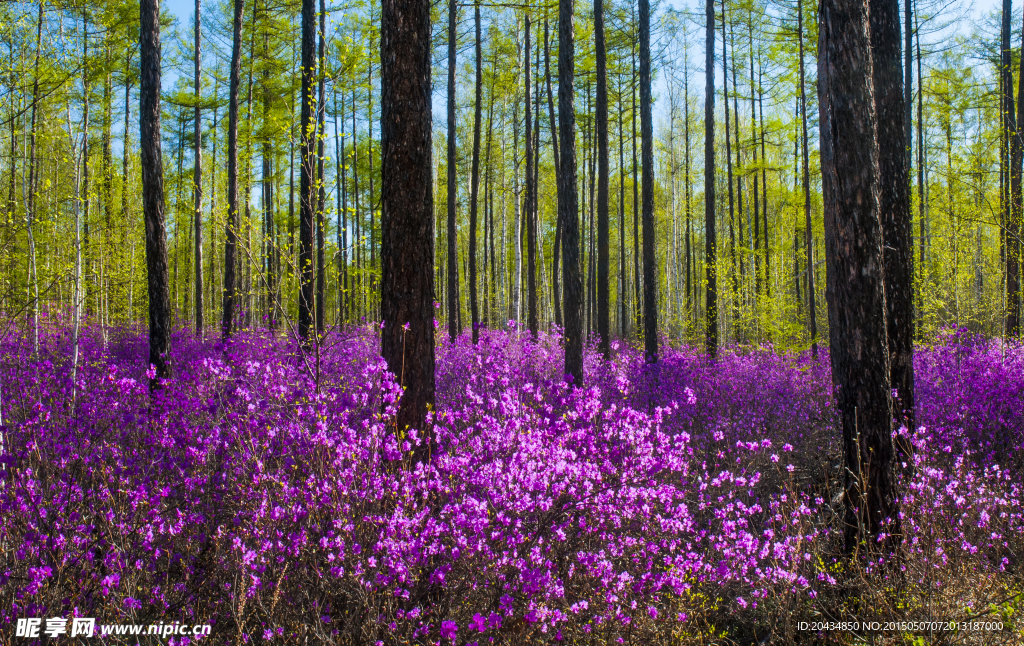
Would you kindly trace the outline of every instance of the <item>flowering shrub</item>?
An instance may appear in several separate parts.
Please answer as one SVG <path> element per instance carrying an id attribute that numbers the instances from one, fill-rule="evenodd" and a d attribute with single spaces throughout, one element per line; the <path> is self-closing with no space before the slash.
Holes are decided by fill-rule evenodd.
<path id="1" fill-rule="evenodd" d="M 664 349 L 662 362 L 646 367 L 638 350 L 618 344 L 613 362 L 603 363 L 592 347 L 585 357 L 586 389 L 572 388 L 563 377 L 559 337 L 544 334 L 535 342 L 522 332 L 481 330 L 480 346 L 439 339 L 436 406 L 427 429 L 395 429 L 391 422 L 402 390 L 377 354 L 376 331 L 370 326 L 327 338 L 317 363 L 298 361 L 296 347 L 280 339 L 243 334 L 226 347 L 179 333 L 172 342 L 174 375 L 152 398 L 147 390 L 145 338 L 127 329 L 107 338 L 87 328 L 75 385 L 71 384 L 68 331 L 50 330 L 36 358 L 23 337 L 3 338 L 0 353 L 4 444 L 0 474 L 0 626 L 26 616 L 88 616 L 139 624 L 170 620 L 212 624 L 214 639 L 388 643 L 515 643 L 580 638 L 639 640 L 656 632 L 684 638 L 775 624 L 782 612 L 810 616 L 816 603 L 840 586 L 844 568 L 834 555 L 840 523 L 839 448 L 826 359 L 736 348 L 712 362 L 692 348 Z M 903 509 L 908 552 L 937 573 L 952 562 L 984 575 L 1013 579 L 1024 535 L 1019 464 L 1011 459 L 1024 427 L 1024 357 L 988 342 L 947 339 L 917 355 L 921 430 L 914 434 L 916 470 L 905 487 Z M 429 463 L 411 465 L 410 456 L 431 432 L 437 448 Z M 937 583 L 922 573 L 922 590 Z"/>

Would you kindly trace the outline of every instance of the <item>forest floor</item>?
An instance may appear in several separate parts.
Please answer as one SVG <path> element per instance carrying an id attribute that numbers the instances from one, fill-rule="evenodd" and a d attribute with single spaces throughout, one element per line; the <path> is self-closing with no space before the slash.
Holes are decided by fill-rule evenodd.
<path id="1" fill-rule="evenodd" d="M 385 370 L 373 325 L 334 332 L 307 355 L 283 337 L 244 332 L 227 346 L 180 331 L 172 339 L 172 378 L 149 393 L 145 331 L 86 326 L 73 379 L 71 328 L 44 324 L 38 355 L 24 332 L 0 340 L 0 644 L 12 640 L 19 619 L 92 617 L 100 624 L 212 624 L 206 643 L 428 644 L 615 643 L 716 644 L 1024 644 L 1024 349 L 952 330 L 918 347 L 915 359 L 917 400 L 913 463 L 900 465 L 901 555 L 842 557 L 841 446 L 831 392 L 828 357 L 778 351 L 768 346 L 728 348 L 713 362 L 691 347 L 664 347 L 660 363 L 646 367 L 638 349 L 617 341 L 610 363 L 588 348 L 583 390 L 566 384 L 558 336 L 484 330 L 479 345 L 437 337 L 437 406 L 427 431 L 396 429 L 392 421 L 402 385 Z M 430 440 L 431 460 L 413 465 L 414 448 Z M 168 644 L 194 644 L 197 638 L 174 635 Z M 108 636 L 103 643 L 136 643 Z"/>

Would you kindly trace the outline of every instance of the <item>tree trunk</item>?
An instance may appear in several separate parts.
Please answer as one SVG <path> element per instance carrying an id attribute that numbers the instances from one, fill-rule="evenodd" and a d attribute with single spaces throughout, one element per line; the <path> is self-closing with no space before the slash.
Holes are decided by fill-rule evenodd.
<path id="1" fill-rule="evenodd" d="M 722 24 L 723 52 L 722 64 L 723 76 L 723 106 L 725 114 L 725 135 L 726 143 L 725 147 L 727 174 L 727 189 L 729 213 L 728 221 L 729 237 L 730 272 L 732 290 L 733 333 L 735 338 L 739 338 L 737 333 L 739 316 L 738 297 L 738 288 L 735 231 L 735 196 L 733 178 L 733 169 L 731 139 L 729 96 L 728 57 L 725 6 L 725 0 L 723 0 Z"/>
<path id="2" fill-rule="evenodd" d="M 479 316 L 477 296 L 477 233 L 480 147 L 482 110 L 482 57 L 481 24 L 479 0 L 477 0 L 474 13 L 475 23 L 475 65 L 476 69 L 474 112 L 473 149 L 471 183 L 469 247 L 469 287 L 472 342 L 477 345 L 479 338 Z"/>
<path id="3" fill-rule="evenodd" d="M 196 104 L 194 114 L 194 198 L 193 217 L 194 221 L 195 307 L 195 329 L 198 336 L 203 338 L 204 322 L 203 285 L 202 208 L 202 163 L 201 140 L 201 113 L 200 106 L 201 78 L 201 0 L 195 0 L 194 30 L 195 34 L 194 55 L 195 59 L 194 74 L 194 96 Z"/>
<path id="4" fill-rule="evenodd" d="M 889 535 L 886 547 L 893 548 L 900 534 L 893 465 L 892 420 L 883 279 L 882 229 L 878 209 L 877 153 L 873 115 L 871 56 L 865 3 L 854 0 L 823 0 L 820 12 L 818 68 L 824 210 L 831 367 L 836 399 L 841 414 L 845 460 L 845 547 L 848 554 L 863 545 L 870 549 L 883 532 Z"/>
<path id="5" fill-rule="evenodd" d="M 818 353 L 817 338 L 816 307 L 815 290 L 815 272 L 813 258 L 813 231 L 811 217 L 809 160 L 806 101 L 802 16 L 802 10 L 803 0 L 798 0 L 798 30 L 801 114 L 804 212 L 805 218 L 806 285 L 808 297 L 808 317 L 812 354 L 816 358 Z"/>
<path id="6" fill-rule="evenodd" d="M 316 106 L 317 112 L 317 182 L 316 227 L 317 269 L 315 311 L 316 315 L 316 328 L 318 336 L 323 336 L 325 325 L 326 269 L 325 258 L 325 226 L 326 190 L 324 160 L 326 102 L 325 98 L 326 62 L 325 48 L 326 28 L 326 7 L 325 0 L 319 0 L 319 38 L 317 64 L 318 89 Z"/>
<path id="7" fill-rule="evenodd" d="M 576 133 L 574 105 L 574 29 L 573 0 L 559 0 L 559 52 L 558 59 L 559 91 L 560 166 L 559 189 L 559 215 L 563 232 L 563 273 L 565 333 L 565 372 L 571 376 L 576 386 L 583 386 L 582 315 L 582 283 L 580 269 L 576 150 Z"/>
<path id="8" fill-rule="evenodd" d="M 606 47 L 604 28 L 603 0 L 594 0 L 595 43 L 596 47 L 597 101 L 596 107 L 598 172 L 597 189 L 597 326 L 599 349 L 605 360 L 610 360 L 609 247 L 609 204 L 608 113 Z"/>
<path id="9" fill-rule="evenodd" d="M 232 59 L 230 73 L 228 143 L 228 181 L 227 194 L 228 208 L 225 245 L 224 286 L 222 321 L 222 339 L 226 341 L 232 334 L 234 309 L 236 293 L 236 255 L 238 220 L 238 114 L 241 56 L 241 26 L 245 0 L 234 0 Z"/>
<path id="10" fill-rule="evenodd" d="M 336 159 L 337 226 L 338 266 L 337 270 L 338 290 L 338 327 L 343 326 L 346 321 L 346 298 L 348 285 L 347 266 L 347 194 L 345 184 L 346 177 L 345 150 L 344 140 L 341 134 L 340 127 L 341 117 L 344 113 L 343 97 L 339 107 L 337 85 L 334 89 L 335 119 L 334 118 L 335 133 Z"/>
<path id="11" fill-rule="evenodd" d="M 909 429 L 914 430 L 913 310 L 913 266 L 912 225 L 910 217 L 909 168 L 907 164 L 907 137 L 901 63 L 899 0 L 870 0 L 869 8 L 873 70 L 873 93 L 877 135 L 880 183 L 879 200 L 884 246 L 884 279 L 891 386 L 897 397 L 893 404 L 898 421 Z M 909 443 L 904 440 L 897 443 L 909 463 Z"/>
<path id="12" fill-rule="evenodd" d="M 434 406 L 434 327 L 433 286 L 434 245 L 432 174 L 430 53 L 431 49 L 430 4 L 427 0 L 383 0 L 381 41 L 382 261 L 381 312 L 384 325 L 382 332 L 382 356 L 404 387 L 396 422 L 399 429 L 410 427 L 424 430 L 427 411 Z M 429 459 L 431 443 L 429 433 L 412 455 L 417 462 Z"/>
<path id="13" fill-rule="evenodd" d="M 524 67 L 526 175 L 526 197 L 524 217 L 526 221 L 527 253 L 527 326 L 533 338 L 537 338 L 538 328 L 536 282 L 536 219 L 535 215 L 536 185 L 534 175 L 534 152 L 533 124 L 531 112 L 532 95 L 531 90 L 530 58 L 531 50 L 531 19 L 526 15 L 525 24 Z"/>
<path id="14" fill-rule="evenodd" d="M 631 138 L 632 148 L 632 181 L 633 201 L 632 205 L 633 217 L 633 261 L 634 313 L 635 333 L 639 334 L 643 326 L 642 315 L 643 309 L 642 284 L 641 286 L 642 277 L 640 265 L 640 242 L 639 219 L 640 200 L 638 174 L 640 167 L 638 162 L 636 117 L 637 113 L 636 99 L 637 81 L 636 58 L 636 50 L 634 46 L 631 53 L 632 71 L 630 90 L 632 106 L 631 112 L 632 130 Z"/>
<path id="15" fill-rule="evenodd" d="M 1020 336 L 1020 308 L 1021 304 L 1020 287 L 1020 238 L 1022 202 L 1022 161 L 1024 161 L 1024 147 L 1018 127 L 1023 119 L 1015 118 L 1012 82 L 1011 57 L 1009 41 L 1010 0 L 1004 0 L 1003 38 L 1002 57 L 1003 58 L 1005 129 L 1010 142 L 1009 147 L 1010 203 L 1006 218 L 1005 271 L 1006 307 L 1004 333 L 1007 339 L 1016 341 Z M 1019 105 L 1024 96 L 1024 78 L 1018 82 L 1021 94 L 1018 98 L 1018 109 L 1022 109 L 1021 117 L 1024 117 L 1024 106 Z M 1020 67 L 1024 71 L 1024 61 Z"/>
<path id="16" fill-rule="evenodd" d="M 315 330 L 313 244 L 314 213 L 316 209 L 315 184 L 316 161 L 315 157 L 316 125 L 313 110 L 316 67 L 316 7 L 313 0 L 302 0 L 300 144 L 300 171 L 299 266 L 300 282 L 298 316 L 298 330 L 301 344 L 309 346 L 311 332 Z"/>
<path id="17" fill-rule="evenodd" d="M 556 187 L 559 186 L 560 162 L 557 128 L 555 116 L 550 67 L 550 55 L 549 24 L 545 18 L 544 52 L 545 60 L 545 79 L 547 96 L 549 125 L 551 132 L 553 159 Z M 552 274 L 553 298 L 555 325 L 562 326 L 562 314 L 559 277 L 559 266 L 561 247 L 562 230 L 560 218 L 556 217 L 555 236 L 554 242 Z"/>
<path id="18" fill-rule="evenodd" d="M 456 169 L 456 121 L 455 100 L 456 84 L 455 75 L 457 62 L 456 57 L 456 26 L 457 4 L 456 0 L 449 0 L 448 49 L 447 128 L 447 286 L 449 338 L 453 343 L 461 331 L 460 318 L 460 305 L 458 299 L 458 274 L 457 251 L 456 209 L 457 184 Z"/>
<path id="19" fill-rule="evenodd" d="M 261 154 L 263 164 L 262 173 L 262 196 L 264 212 L 264 268 L 266 280 L 268 330 L 276 330 L 277 304 L 277 274 L 274 260 L 276 247 L 274 211 L 273 185 L 274 181 L 272 144 L 269 138 L 264 138 Z M 270 67 L 266 66 L 263 72 L 263 122 L 266 127 L 271 123 L 270 114 L 271 93 L 270 86 Z M 264 30 L 264 57 L 269 59 L 269 34 Z"/>
<path id="20" fill-rule="evenodd" d="M 715 206 L 714 107 L 715 94 L 714 89 L 714 55 L 715 31 L 714 0 L 706 0 L 706 51 L 705 128 L 704 179 L 705 193 L 705 249 L 706 291 L 706 325 L 705 346 L 707 354 L 713 358 L 718 354 L 718 322 L 717 251 Z"/>
<path id="21" fill-rule="evenodd" d="M 658 357 L 657 320 L 657 287 L 655 257 L 654 198 L 653 135 L 651 88 L 650 17 L 649 0 L 639 0 L 640 36 L 640 83 L 641 127 L 642 199 L 643 223 L 644 307 L 645 355 L 648 362 L 656 362 Z"/>
<path id="22" fill-rule="evenodd" d="M 159 0 L 140 0 L 140 147 L 142 167 L 143 209 L 144 213 L 149 310 L 149 363 L 155 367 L 155 374 L 150 381 L 151 389 L 160 388 L 160 380 L 170 377 L 171 367 L 168 355 L 170 342 L 170 311 L 166 238 L 164 223 L 164 200 L 160 124 L 161 55 L 159 23 Z"/>
<path id="23" fill-rule="evenodd" d="M 763 109 L 763 103 L 764 91 L 761 82 L 763 75 L 763 65 L 759 57 L 759 88 L 758 96 L 761 156 L 764 166 L 762 167 L 761 178 L 763 201 L 763 224 L 765 271 L 765 296 L 771 298 L 771 275 L 770 252 L 770 243 L 768 219 L 767 170 L 767 159 L 765 149 L 765 133 Z"/>

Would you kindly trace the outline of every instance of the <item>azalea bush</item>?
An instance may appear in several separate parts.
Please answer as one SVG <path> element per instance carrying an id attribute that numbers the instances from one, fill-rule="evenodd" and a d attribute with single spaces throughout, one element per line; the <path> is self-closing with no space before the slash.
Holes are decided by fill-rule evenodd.
<path id="1" fill-rule="evenodd" d="M 1020 591 L 1024 525 L 1020 458 L 1024 443 L 1024 352 L 952 332 L 917 353 L 919 427 L 907 432 L 916 447 L 901 488 L 905 554 L 870 580 L 841 556 L 841 452 L 826 355 L 789 354 L 766 347 L 729 349 L 713 362 L 696 349 L 664 347 L 660 363 L 646 366 L 638 349 L 616 343 L 610 363 L 588 348 L 584 389 L 565 381 L 559 335 L 481 330 L 480 341 L 438 339 L 437 405 L 424 429 L 397 429 L 392 422 L 403 387 L 378 356 L 379 341 L 372 326 L 332 333 L 308 355 L 284 338 L 242 333 L 226 346 L 179 332 L 172 343 L 173 376 L 151 395 L 144 333 L 86 327 L 73 383 L 69 328 L 47 329 L 35 357 L 29 340 L 12 334 L 0 341 L 3 435 L 0 471 L 0 629 L 9 631 L 18 617 L 96 617 L 107 623 L 210 622 L 214 642 L 484 644 L 565 641 L 646 643 L 655 637 L 702 644 L 714 636 L 738 639 L 793 638 L 795 622 L 821 620 L 833 612 L 864 613 L 873 590 L 900 603 L 883 609 L 895 618 L 945 599 L 962 615 Z M 413 451 L 428 441 L 431 460 L 414 464 Z M 973 598 L 946 592 L 961 585 Z"/>

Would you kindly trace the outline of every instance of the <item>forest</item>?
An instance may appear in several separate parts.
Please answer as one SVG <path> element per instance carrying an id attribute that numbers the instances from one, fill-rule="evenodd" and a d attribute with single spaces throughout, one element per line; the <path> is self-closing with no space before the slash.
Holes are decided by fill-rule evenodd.
<path id="1" fill-rule="evenodd" d="M 168 643 L 461 644 L 589 643 L 672 644 L 1024 644 L 1024 351 L 1020 334 L 1024 124 L 1024 16 L 1009 0 L 991 8 L 921 0 L 708 0 L 698 5 L 621 0 L 502 3 L 413 0 L 188 0 L 18 0 L 0 6 L 0 609 L 0 634 L 18 644 L 93 636 L 105 643 L 136 643 L 112 626 L 181 626 Z M 80 617 L 95 619 L 95 632 L 75 633 Z"/>

